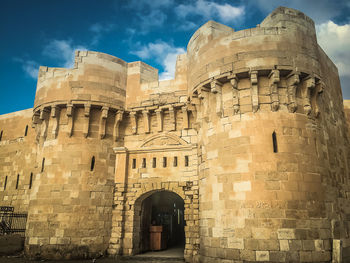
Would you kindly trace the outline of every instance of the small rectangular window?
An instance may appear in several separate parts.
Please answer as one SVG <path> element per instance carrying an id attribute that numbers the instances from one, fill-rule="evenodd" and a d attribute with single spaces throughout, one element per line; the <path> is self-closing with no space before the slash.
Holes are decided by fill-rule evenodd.
<path id="1" fill-rule="evenodd" d="M 185 158 L 185 165 L 186 167 L 189 166 L 189 156 L 186 155 Z"/>
<path id="2" fill-rule="evenodd" d="M 163 167 L 166 167 L 167 165 L 167 157 L 163 157 Z"/>
<path id="3" fill-rule="evenodd" d="M 3 131 L 1 131 L 0 134 L 0 142 L 2 139 Z"/>
<path id="4" fill-rule="evenodd" d="M 30 175 L 29 188 L 30 190 L 32 188 L 33 174 L 32 172 Z"/>
<path id="5" fill-rule="evenodd" d="M 142 161 L 142 168 L 146 168 L 146 158 L 143 158 Z"/>
<path id="6" fill-rule="evenodd" d="M 152 160 L 152 168 L 156 168 L 156 158 L 155 156 Z"/>
<path id="7" fill-rule="evenodd" d="M 136 159 L 133 159 L 132 162 L 132 169 L 135 169 L 136 167 Z"/>
<path id="8" fill-rule="evenodd" d="M 45 171 L 44 170 L 45 162 L 45 158 L 42 159 L 42 163 L 41 172 Z"/>
<path id="9" fill-rule="evenodd" d="M 28 129 L 28 125 L 26 125 L 25 130 L 24 136 L 27 136 Z"/>
<path id="10" fill-rule="evenodd" d="M 6 190 L 7 182 L 8 177 L 6 175 L 4 185 L 4 190 Z"/>
<path id="11" fill-rule="evenodd" d="M 278 152 L 277 137 L 275 130 L 272 134 L 273 148 L 274 153 L 277 153 Z"/>
<path id="12" fill-rule="evenodd" d="M 19 183 L 19 175 L 20 177 L 19 173 L 17 176 L 16 185 L 16 189 L 18 189 Z"/>
<path id="13" fill-rule="evenodd" d="M 177 167 L 178 163 L 178 161 L 177 156 L 174 157 L 173 166 L 176 167 Z"/>
<path id="14" fill-rule="evenodd" d="M 96 157 L 92 156 L 90 168 L 90 171 L 93 171 L 94 169 L 95 162 L 95 158 Z"/>

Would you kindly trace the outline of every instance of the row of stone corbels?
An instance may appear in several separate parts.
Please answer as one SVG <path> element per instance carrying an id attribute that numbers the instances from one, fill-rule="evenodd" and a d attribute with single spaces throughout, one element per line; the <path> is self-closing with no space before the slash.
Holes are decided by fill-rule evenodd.
<path id="1" fill-rule="evenodd" d="M 101 139 L 105 138 L 106 132 L 106 123 L 108 115 L 113 111 L 115 112 L 115 119 L 113 131 L 113 137 L 116 142 L 120 137 L 120 130 L 119 128 L 124 116 L 128 114 L 130 115 L 133 134 L 136 134 L 138 130 L 138 123 L 137 119 L 141 115 L 143 119 L 145 133 L 150 133 L 150 129 L 151 125 L 150 120 L 150 116 L 151 112 L 155 112 L 157 117 L 157 131 L 162 132 L 164 128 L 164 112 L 168 110 L 170 117 L 170 131 L 176 130 L 176 113 L 177 109 L 182 115 L 183 120 L 182 125 L 182 129 L 190 129 L 189 116 L 189 112 L 193 110 L 190 105 L 183 103 L 166 105 L 159 107 L 146 107 L 127 110 L 118 109 L 104 104 L 97 104 L 89 102 L 69 102 L 65 104 L 58 104 L 46 105 L 36 109 L 33 115 L 33 125 L 41 124 L 40 129 L 37 130 L 38 134 L 36 135 L 46 139 L 49 121 L 53 121 L 52 130 L 52 137 L 56 138 L 58 134 L 59 119 L 59 115 L 62 108 L 66 107 L 66 115 L 68 119 L 68 135 L 70 138 L 73 134 L 74 122 L 74 111 L 79 107 L 84 107 L 84 124 L 83 133 L 85 137 L 88 137 L 89 131 L 91 112 L 91 107 L 99 108 L 101 112 L 99 124 L 99 135 Z"/>
<path id="2" fill-rule="evenodd" d="M 37 124 L 41 124 L 40 129 L 37 130 L 37 137 L 41 137 L 46 138 L 47 134 L 48 127 L 49 121 L 53 121 L 52 130 L 52 137 L 56 138 L 58 134 L 59 120 L 59 116 L 62 108 L 66 108 L 66 115 L 68 119 L 68 135 L 70 138 L 73 134 L 74 121 L 74 111 L 83 104 L 84 110 L 84 124 L 83 133 L 85 137 L 88 137 L 89 131 L 91 112 L 91 107 L 99 108 L 101 112 L 99 124 L 99 135 L 101 139 L 105 138 L 106 132 L 106 122 L 109 112 L 113 111 L 116 112 L 115 117 L 115 121 L 113 133 L 114 140 L 117 141 L 120 136 L 119 133 L 119 125 L 122 120 L 124 111 L 104 104 L 97 104 L 89 102 L 81 103 L 83 102 L 69 102 L 65 104 L 59 104 L 45 105 L 35 110 L 32 118 L 33 126 L 36 126 Z"/>
<path id="3" fill-rule="evenodd" d="M 192 111 L 190 106 L 184 103 L 180 103 L 178 104 L 173 104 L 165 105 L 158 107 L 147 107 L 140 109 L 141 108 L 130 109 L 129 114 L 131 119 L 132 131 L 133 134 L 137 134 L 138 129 L 138 125 L 137 118 L 143 118 L 144 128 L 144 133 L 150 133 L 150 129 L 151 125 L 150 120 L 150 115 L 153 110 L 156 114 L 157 118 L 157 131 L 162 132 L 164 128 L 164 112 L 168 110 L 170 117 L 169 131 L 176 131 L 176 119 L 177 113 L 176 115 L 177 109 L 182 115 L 183 120 L 181 129 L 190 129 L 189 116 L 189 112 Z"/>
<path id="4" fill-rule="evenodd" d="M 292 113 L 296 112 L 297 108 L 296 94 L 299 84 L 301 88 L 301 95 L 303 99 L 303 103 L 304 111 L 307 115 L 311 115 L 312 111 L 312 104 L 314 107 L 314 116 L 317 118 L 320 112 L 317 102 L 317 98 L 324 89 L 324 83 L 318 78 L 311 74 L 303 73 L 294 70 L 285 77 L 287 81 L 288 103 L 288 110 Z M 216 113 L 221 117 L 223 113 L 222 86 L 229 81 L 232 87 L 233 109 L 235 115 L 240 113 L 240 105 L 238 84 L 240 80 L 237 73 L 232 73 L 225 76 L 217 76 L 196 89 L 199 99 L 202 100 L 208 97 L 210 92 L 216 94 Z M 278 87 L 281 80 L 280 70 L 276 69 L 272 69 L 268 75 L 271 98 L 271 111 L 277 111 L 280 106 L 280 101 L 278 91 Z M 259 70 L 252 70 L 248 72 L 252 91 L 251 93 L 252 101 L 252 106 L 253 112 L 257 112 L 259 108 L 259 99 L 258 82 Z M 300 78 L 303 74 L 304 78 Z"/>

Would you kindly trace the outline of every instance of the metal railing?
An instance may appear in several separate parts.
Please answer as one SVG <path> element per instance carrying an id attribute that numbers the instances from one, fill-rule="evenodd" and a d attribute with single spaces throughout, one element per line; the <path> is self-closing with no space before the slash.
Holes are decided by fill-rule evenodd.
<path id="1" fill-rule="evenodd" d="M 27 214 L 23 213 L 14 213 L 14 209 L 13 207 L 5 206 L 0 206 L 0 235 L 11 234 L 15 233 L 19 234 L 24 235 L 26 227 Z"/>

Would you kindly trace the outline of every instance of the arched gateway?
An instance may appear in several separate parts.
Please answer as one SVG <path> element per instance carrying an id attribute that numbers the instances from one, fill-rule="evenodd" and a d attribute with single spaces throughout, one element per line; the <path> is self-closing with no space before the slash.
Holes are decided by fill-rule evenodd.
<path id="1" fill-rule="evenodd" d="M 182 252 L 186 261 L 191 263 L 198 254 L 199 246 L 199 192 L 197 173 L 197 144 L 190 144 L 172 134 L 162 133 L 163 134 L 148 137 L 139 147 L 129 149 L 122 147 L 114 148 L 116 155 L 115 186 L 114 193 L 114 204 L 112 220 L 112 232 L 108 252 L 113 255 L 134 255 L 153 250 L 150 237 L 152 229 L 162 229 L 162 241 L 160 249 L 175 247 Z"/>
<path id="2" fill-rule="evenodd" d="M 184 219 L 184 199 L 174 192 L 165 190 L 159 191 L 151 191 L 138 198 L 134 206 L 135 212 L 133 228 L 134 238 L 134 253 L 141 252 L 154 251 L 170 249 L 175 249 L 183 254 L 185 243 L 185 235 L 184 228 L 186 223 Z"/>

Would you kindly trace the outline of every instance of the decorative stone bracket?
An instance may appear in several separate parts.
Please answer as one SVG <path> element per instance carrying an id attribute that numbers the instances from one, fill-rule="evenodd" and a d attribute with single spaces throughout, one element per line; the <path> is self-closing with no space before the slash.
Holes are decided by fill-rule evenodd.
<path id="1" fill-rule="evenodd" d="M 289 112 L 294 113 L 297 109 L 296 97 L 296 93 L 297 87 L 300 82 L 300 78 L 299 77 L 300 73 L 296 71 L 293 72 L 287 76 L 287 80 L 288 104 L 288 108 Z"/>
<path id="2" fill-rule="evenodd" d="M 53 121 L 52 132 L 53 138 L 56 138 L 58 133 L 59 121 L 59 115 L 60 109 L 57 105 L 53 105 L 51 108 L 51 117 Z"/>
<path id="3" fill-rule="evenodd" d="M 125 112 L 121 111 L 118 111 L 116 114 L 115 119 L 115 123 L 113 133 L 114 141 L 117 141 L 118 140 L 120 136 L 119 127 L 121 122 L 123 118 L 123 113 Z"/>
<path id="4" fill-rule="evenodd" d="M 91 104 L 89 103 L 85 103 L 84 106 L 84 114 L 85 120 L 83 129 L 83 133 L 85 137 L 87 137 L 89 133 L 89 128 L 90 116 Z"/>
<path id="5" fill-rule="evenodd" d="M 101 115 L 99 131 L 100 138 L 103 139 L 105 137 L 106 133 L 106 123 L 108 115 L 109 107 L 105 106 L 100 110 L 102 110 Z"/>
<path id="6" fill-rule="evenodd" d="M 271 110 L 273 111 L 277 111 L 279 108 L 279 101 L 278 88 L 278 84 L 280 81 L 280 74 L 279 70 L 275 70 L 277 69 L 271 71 L 268 77 L 269 78 L 269 82 L 271 97 Z"/>
<path id="7" fill-rule="evenodd" d="M 73 116 L 74 108 L 73 104 L 69 103 L 71 104 L 67 104 L 67 109 L 66 114 L 68 118 L 68 136 L 71 137 L 73 132 L 73 127 L 74 123 Z"/>
<path id="8" fill-rule="evenodd" d="M 232 84 L 232 90 L 233 108 L 234 114 L 239 114 L 240 110 L 239 99 L 238 82 L 238 78 L 237 78 L 236 74 L 232 74 L 234 75 L 230 75 L 228 78 L 230 81 L 231 86 Z"/>
<path id="9" fill-rule="evenodd" d="M 222 94 L 222 82 L 221 84 L 218 80 L 214 80 L 210 83 L 211 91 L 212 93 L 216 94 L 215 99 L 216 97 L 216 114 L 220 117 L 224 116 L 223 115 L 223 111 Z"/>

